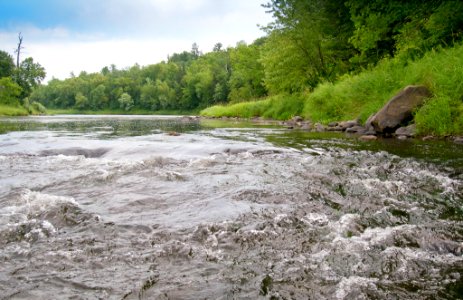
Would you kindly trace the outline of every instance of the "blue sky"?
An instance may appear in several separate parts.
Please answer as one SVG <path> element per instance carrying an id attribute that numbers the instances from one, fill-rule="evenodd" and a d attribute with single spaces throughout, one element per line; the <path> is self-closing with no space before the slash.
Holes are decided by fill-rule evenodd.
<path id="1" fill-rule="evenodd" d="M 0 49 L 12 54 L 17 42 L 17 36 L 20 31 L 24 38 L 24 58 L 30 56 L 44 66 L 48 73 L 47 79 L 68 77 L 72 71 L 77 74 L 81 71 L 95 72 L 107 65 L 114 64 L 121 68 L 130 66 L 136 63 L 143 65 L 155 63 L 165 59 L 170 54 L 190 49 L 193 42 L 197 43 L 202 51 L 209 52 L 215 43 L 220 42 L 226 46 L 233 46 L 239 41 L 243 40 L 249 43 L 264 34 L 256 24 L 265 25 L 272 19 L 260 5 L 267 0 L 0 0 Z"/>

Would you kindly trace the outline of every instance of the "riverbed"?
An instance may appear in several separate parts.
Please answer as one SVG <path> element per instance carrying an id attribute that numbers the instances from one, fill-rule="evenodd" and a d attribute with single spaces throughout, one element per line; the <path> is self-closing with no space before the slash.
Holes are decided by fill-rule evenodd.
<path id="1" fill-rule="evenodd" d="M 456 299 L 460 299 L 463 289 L 463 147 L 446 141 L 431 141 L 382 139 L 362 143 L 357 137 L 334 133 L 313 133 L 283 128 L 273 124 L 158 116 L 44 116 L 46 117 L 0 118 L 0 299 Z"/>

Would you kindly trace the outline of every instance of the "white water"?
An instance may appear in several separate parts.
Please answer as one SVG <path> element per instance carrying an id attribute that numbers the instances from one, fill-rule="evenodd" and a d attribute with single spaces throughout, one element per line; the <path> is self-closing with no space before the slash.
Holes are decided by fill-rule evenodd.
<path id="1" fill-rule="evenodd" d="M 86 298 L 123 299 L 247 299 L 251 298 L 322 299 L 417 298 L 431 296 L 437 299 L 455 299 L 463 266 L 463 244 L 461 216 L 462 177 L 452 175 L 459 170 L 432 164 L 411 158 L 401 158 L 384 151 L 355 150 L 342 148 L 344 144 L 355 145 L 355 141 L 319 140 L 295 149 L 293 141 L 278 128 L 210 128 L 179 119 L 148 117 L 104 117 L 102 121 L 95 117 L 57 117 L 53 118 L 33 118 L 34 130 L 14 131 L 0 135 L 0 265 L 0 296 L 6 299 Z M 271 143 L 268 137 L 287 138 L 286 143 Z M 178 125 L 182 131 L 179 136 L 168 135 Z M 129 129 L 116 133 L 118 126 Z"/>

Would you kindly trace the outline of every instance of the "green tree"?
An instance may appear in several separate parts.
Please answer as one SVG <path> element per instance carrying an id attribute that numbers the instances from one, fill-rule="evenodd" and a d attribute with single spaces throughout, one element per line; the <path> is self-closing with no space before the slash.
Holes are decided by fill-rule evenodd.
<path id="1" fill-rule="evenodd" d="M 36 88 L 41 82 L 45 78 L 46 74 L 45 70 L 39 63 L 35 63 L 30 56 L 20 63 L 19 69 L 16 70 L 15 81 L 21 86 L 22 90 L 21 98 L 24 98 L 30 95 L 33 88 Z"/>
<path id="2" fill-rule="evenodd" d="M 349 67 L 348 62 L 352 54 L 353 48 L 349 46 L 348 39 L 351 35 L 353 28 L 348 10 L 344 5 L 343 1 L 327 0 L 310 1 L 302 0 L 272 0 L 264 6 L 273 14 L 274 22 L 270 24 L 266 28 L 270 35 L 263 52 L 262 59 L 265 70 L 265 83 L 271 92 L 295 92 L 305 88 L 314 88 L 320 81 L 327 80 L 332 81 L 339 75 L 347 71 Z M 283 79 L 292 77 L 291 83 Z M 279 84 L 280 81 L 286 81 Z"/>
<path id="3" fill-rule="evenodd" d="M 354 23 L 355 29 L 350 41 L 359 52 L 352 61 L 361 65 L 372 64 L 385 57 L 391 57 L 397 54 L 411 55 L 411 57 L 420 56 L 427 51 L 436 46 L 447 46 L 463 39 L 463 2 L 454 0 L 445 0 L 423 1 L 414 0 L 406 1 L 396 0 L 380 1 L 358 0 L 349 0 L 345 3 L 349 9 L 351 18 Z"/>
<path id="4" fill-rule="evenodd" d="M 82 92 L 77 92 L 76 96 L 75 97 L 75 107 L 79 109 L 86 109 L 89 107 L 89 103 L 88 99 L 84 94 L 83 96 Z"/>
<path id="5" fill-rule="evenodd" d="M 15 66 L 13 58 L 11 55 L 4 51 L 0 50 L 0 78 L 4 77 L 8 77 L 12 76 L 15 68 Z"/>
<path id="6" fill-rule="evenodd" d="M 124 110 L 128 111 L 134 106 L 134 102 L 131 96 L 127 93 L 123 93 L 119 98 L 118 100 L 120 104 L 120 108 L 124 109 Z"/>
<path id="7" fill-rule="evenodd" d="M 230 66 L 232 70 L 229 81 L 230 90 L 229 99 L 233 102 L 258 98 L 266 95 L 266 89 L 264 85 L 264 68 L 260 59 L 262 46 L 259 46 L 255 43 L 249 46 L 244 43 L 238 43 L 236 47 L 230 50 Z"/>
<path id="8" fill-rule="evenodd" d="M 0 78 L 0 102 L 1 104 L 12 105 L 18 105 L 19 103 L 18 99 L 21 93 L 21 87 L 17 84 L 9 77 L 2 77 L 4 78 Z"/>

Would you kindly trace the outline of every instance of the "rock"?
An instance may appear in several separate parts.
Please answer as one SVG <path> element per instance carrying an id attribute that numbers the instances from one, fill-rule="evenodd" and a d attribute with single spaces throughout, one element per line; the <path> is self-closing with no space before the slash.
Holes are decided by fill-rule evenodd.
<path id="1" fill-rule="evenodd" d="M 363 135 L 358 138 L 363 141 L 368 141 L 377 140 L 377 137 L 373 135 Z"/>
<path id="2" fill-rule="evenodd" d="M 397 139 L 401 140 L 405 140 L 408 139 L 408 136 L 404 135 L 401 135 L 397 136 Z"/>
<path id="3" fill-rule="evenodd" d="M 180 136 L 180 133 L 173 131 L 169 131 L 171 132 L 167 132 L 167 135 L 172 136 Z"/>
<path id="4" fill-rule="evenodd" d="M 336 127 L 330 127 L 326 128 L 326 131 L 339 132 L 343 131 L 343 128 L 339 126 L 334 126 Z"/>
<path id="5" fill-rule="evenodd" d="M 425 99 L 431 96 L 430 90 L 423 86 L 408 86 L 395 96 L 379 111 L 375 114 L 371 121 L 371 123 L 376 131 L 382 133 L 393 133 L 400 125 L 410 121 L 413 117 L 412 112 L 423 104 Z"/>
<path id="6" fill-rule="evenodd" d="M 318 132 L 323 132 L 325 131 L 325 127 L 321 124 L 320 123 L 316 123 L 314 126 L 315 131 Z"/>
<path id="7" fill-rule="evenodd" d="M 426 136 L 422 138 L 422 141 L 426 141 L 435 140 L 435 137 L 433 136 Z"/>
<path id="8" fill-rule="evenodd" d="M 463 137 L 457 137 L 454 139 L 454 143 L 456 144 L 460 144 L 463 145 Z"/>
<path id="9" fill-rule="evenodd" d="M 328 125 L 328 127 L 334 127 L 338 126 L 338 122 L 330 122 Z"/>
<path id="10" fill-rule="evenodd" d="M 295 122 L 302 122 L 303 120 L 303 118 L 299 116 L 295 116 L 291 119 Z"/>
<path id="11" fill-rule="evenodd" d="M 351 127 L 346 129 L 346 133 L 349 133 L 362 134 L 362 135 L 366 133 L 367 131 L 365 127 L 358 125 Z"/>
<path id="12" fill-rule="evenodd" d="M 414 137 L 416 134 L 416 126 L 415 124 L 411 124 L 411 125 L 405 127 L 401 127 L 399 128 L 395 131 L 395 135 L 399 137 L 401 136 L 410 137 Z"/>
<path id="13" fill-rule="evenodd" d="M 342 131 L 344 131 L 355 126 L 358 126 L 359 125 L 357 121 L 353 120 L 351 121 L 345 121 L 338 123 L 338 126 L 342 128 Z"/>

